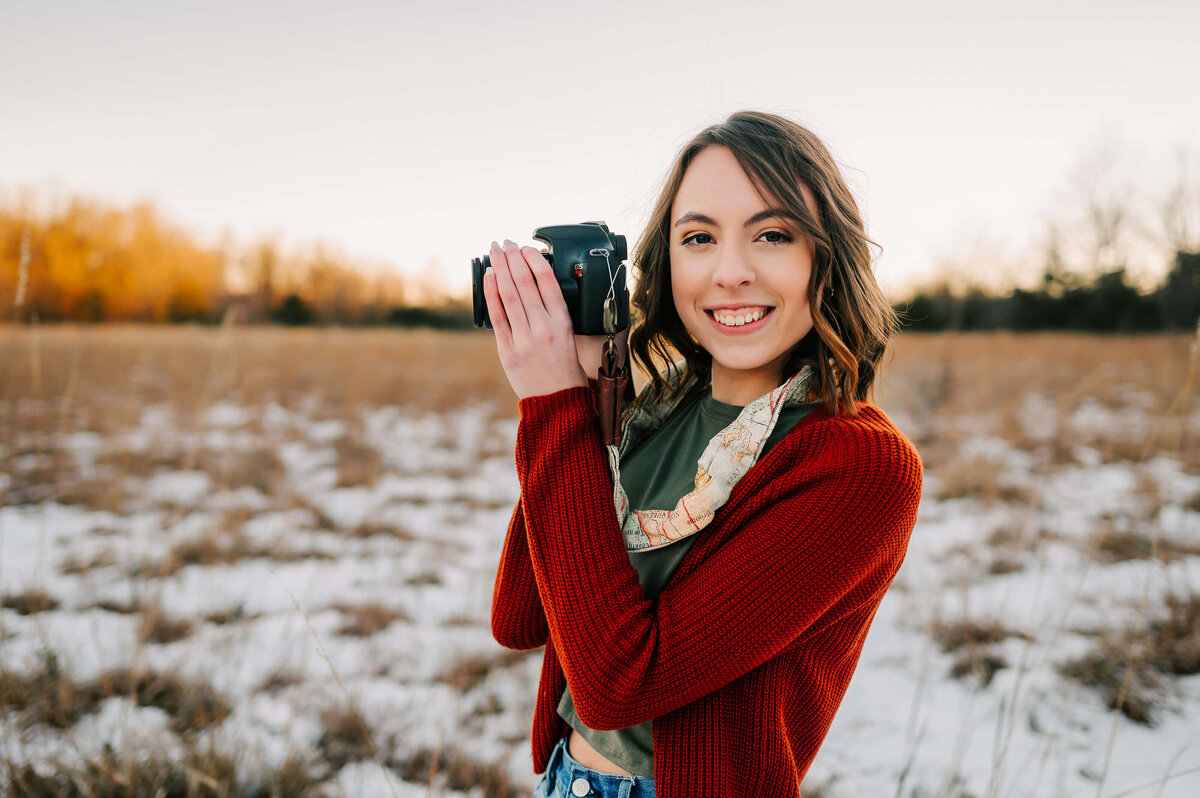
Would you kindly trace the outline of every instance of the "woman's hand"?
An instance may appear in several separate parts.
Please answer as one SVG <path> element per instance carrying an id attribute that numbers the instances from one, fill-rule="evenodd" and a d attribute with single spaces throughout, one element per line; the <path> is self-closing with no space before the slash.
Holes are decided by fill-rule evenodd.
<path id="1" fill-rule="evenodd" d="M 493 241 L 489 256 L 491 265 L 484 276 L 484 293 L 490 318 L 496 335 L 498 352 L 502 366 L 519 399 L 548 394 L 572 387 L 587 386 L 587 378 L 577 354 L 572 322 L 552 268 L 538 250 L 532 247 L 521 248 L 511 241 L 505 240 L 503 249 Z"/>

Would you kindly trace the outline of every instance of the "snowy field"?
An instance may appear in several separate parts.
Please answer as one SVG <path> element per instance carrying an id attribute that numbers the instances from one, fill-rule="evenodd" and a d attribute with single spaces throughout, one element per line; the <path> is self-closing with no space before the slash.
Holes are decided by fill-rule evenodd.
<path id="1" fill-rule="evenodd" d="M 491 640 L 488 622 L 494 568 L 518 488 L 512 460 L 516 409 L 487 335 L 337 331 L 0 329 L 0 795 L 136 795 L 521 796 L 533 789 L 528 733 L 542 654 L 507 652 Z M 899 341 L 879 402 L 923 452 L 925 491 L 907 560 L 878 613 L 849 692 L 803 787 L 806 797 L 1200 796 L 1200 411 L 1188 338 L 1109 339 L 1059 336 L 904 337 Z"/>

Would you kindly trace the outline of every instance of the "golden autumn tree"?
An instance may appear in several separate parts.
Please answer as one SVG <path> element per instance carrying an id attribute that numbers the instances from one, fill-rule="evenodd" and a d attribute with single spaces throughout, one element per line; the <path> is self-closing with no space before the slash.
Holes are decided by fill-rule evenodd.
<path id="1" fill-rule="evenodd" d="M 11 308 L 10 318 L 24 319 L 34 316 L 49 320 L 117 320 L 174 321 L 210 318 L 224 289 L 222 254 L 196 244 L 187 234 L 164 221 L 148 202 L 123 210 L 76 197 L 57 210 L 38 215 L 26 205 L 0 209 L 0 301 Z"/>

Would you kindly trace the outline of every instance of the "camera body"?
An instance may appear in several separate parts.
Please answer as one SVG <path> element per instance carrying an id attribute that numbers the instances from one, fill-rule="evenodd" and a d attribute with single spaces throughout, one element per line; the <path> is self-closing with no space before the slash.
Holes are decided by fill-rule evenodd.
<path id="1" fill-rule="evenodd" d="M 627 257 L 627 243 L 624 236 L 612 233 L 604 222 L 585 222 L 579 224 L 538 227 L 533 234 L 533 239 L 545 243 L 549 252 L 545 256 L 550 263 L 567 305 L 575 335 L 604 335 L 604 307 L 611 288 L 615 302 L 616 333 L 629 325 L 629 302 L 624 261 Z M 493 329 L 483 293 L 483 274 L 490 265 L 490 256 L 472 259 L 472 284 L 474 327 Z"/>

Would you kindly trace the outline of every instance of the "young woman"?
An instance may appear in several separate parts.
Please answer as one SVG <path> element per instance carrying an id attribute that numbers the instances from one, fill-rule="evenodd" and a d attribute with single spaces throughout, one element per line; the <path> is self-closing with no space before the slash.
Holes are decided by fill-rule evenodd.
<path id="1" fill-rule="evenodd" d="M 826 147 L 806 128 L 771 114 L 742 112 L 700 133 L 679 153 L 635 253 L 634 324 L 628 346 L 651 380 L 626 411 L 620 449 L 602 446 L 593 393 L 600 346 L 574 337 L 565 304 L 548 264 L 535 248 L 493 244 L 484 289 L 502 364 L 521 403 L 515 456 L 522 494 L 508 529 L 494 591 L 491 629 L 499 643 L 518 650 L 545 646 L 532 738 L 534 770 L 544 774 L 538 796 L 795 796 L 847 687 L 875 611 L 902 562 L 915 518 L 923 472 L 914 447 L 867 398 L 896 319 L 872 275 L 868 241 L 857 206 Z"/>

